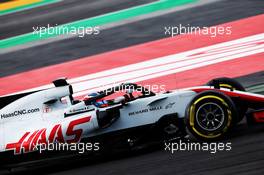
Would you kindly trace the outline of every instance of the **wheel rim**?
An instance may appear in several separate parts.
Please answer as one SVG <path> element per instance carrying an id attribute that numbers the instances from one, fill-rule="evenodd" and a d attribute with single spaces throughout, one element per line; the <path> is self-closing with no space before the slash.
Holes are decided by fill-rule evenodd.
<path id="1" fill-rule="evenodd" d="M 223 110 L 218 104 L 211 102 L 210 103 L 206 103 L 200 106 L 197 111 L 196 114 L 196 120 L 198 125 L 204 130 L 209 131 L 213 131 L 218 129 L 222 126 L 224 122 L 225 114 Z"/>

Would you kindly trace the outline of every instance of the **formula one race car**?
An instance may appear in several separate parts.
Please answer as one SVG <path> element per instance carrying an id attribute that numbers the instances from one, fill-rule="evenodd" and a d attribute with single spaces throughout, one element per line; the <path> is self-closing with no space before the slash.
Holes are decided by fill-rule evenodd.
<path id="1" fill-rule="evenodd" d="M 244 92 L 244 88 L 237 82 L 231 79 L 225 78 L 219 78 L 211 81 L 205 86 L 194 87 L 157 94 L 156 94 L 141 86 L 128 83 L 101 91 L 81 100 L 74 99 L 72 86 L 64 79 L 59 79 L 54 81 L 54 88 L 14 95 L 0 97 L 0 152 L 11 152 L 17 154 L 27 153 L 35 151 L 38 145 L 52 143 L 77 143 L 81 141 L 97 141 L 102 144 L 104 148 L 113 147 L 121 144 L 132 147 L 153 139 L 164 141 L 177 138 L 182 138 L 186 136 L 186 126 L 194 136 L 200 139 L 211 141 L 225 136 L 232 128 L 236 124 L 244 117 L 249 108 L 254 119 L 259 122 L 264 122 L 264 96 L 246 92 Z M 114 94 L 119 95 L 118 97 L 110 98 Z"/>

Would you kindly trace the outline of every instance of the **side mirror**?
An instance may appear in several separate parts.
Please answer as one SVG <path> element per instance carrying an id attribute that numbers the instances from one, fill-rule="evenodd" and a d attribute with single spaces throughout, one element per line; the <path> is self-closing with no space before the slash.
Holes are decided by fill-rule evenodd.
<path id="1" fill-rule="evenodd" d="M 59 100 L 55 99 L 50 99 L 52 100 L 49 100 L 43 103 L 46 105 L 50 105 L 55 103 Z"/>

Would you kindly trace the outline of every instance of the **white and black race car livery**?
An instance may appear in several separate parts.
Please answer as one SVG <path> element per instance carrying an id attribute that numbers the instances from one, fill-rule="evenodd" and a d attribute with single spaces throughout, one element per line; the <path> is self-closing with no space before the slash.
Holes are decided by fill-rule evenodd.
<path id="1" fill-rule="evenodd" d="M 195 137 L 205 140 L 213 140 L 218 139 L 226 135 L 234 125 L 242 119 L 249 107 L 260 114 L 263 113 L 264 96 L 246 92 L 243 92 L 244 88 L 237 82 L 231 79 L 225 78 L 220 78 L 209 82 L 209 85 L 177 90 L 156 94 L 143 87 L 133 84 L 128 83 L 98 92 L 94 96 L 81 100 L 77 100 L 72 97 L 73 92 L 72 87 L 65 79 L 60 79 L 53 82 L 54 88 L 14 95 L 0 97 L 0 152 L 11 152 L 17 154 L 27 153 L 35 151 L 37 145 L 52 143 L 77 143 L 84 140 L 87 141 L 100 138 L 102 142 L 113 134 L 116 138 L 107 142 L 108 144 L 115 140 L 134 143 L 148 140 L 145 138 L 154 138 L 164 140 L 178 137 L 182 137 L 186 136 L 185 125 Z M 112 95 L 117 93 L 114 99 L 108 98 Z M 259 120 L 263 119 L 263 115 L 259 115 Z"/>

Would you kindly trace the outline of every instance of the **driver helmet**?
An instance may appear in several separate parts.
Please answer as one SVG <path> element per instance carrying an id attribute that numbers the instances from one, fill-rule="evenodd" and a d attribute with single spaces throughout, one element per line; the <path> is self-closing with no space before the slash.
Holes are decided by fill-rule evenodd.
<path id="1" fill-rule="evenodd" d="M 91 93 L 87 95 L 83 98 L 84 102 L 86 100 L 88 100 L 100 94 L 96 92 L 92 92 L 94 93 Z"/>

